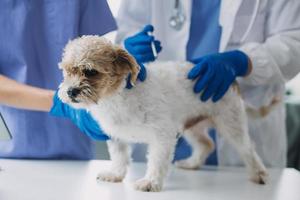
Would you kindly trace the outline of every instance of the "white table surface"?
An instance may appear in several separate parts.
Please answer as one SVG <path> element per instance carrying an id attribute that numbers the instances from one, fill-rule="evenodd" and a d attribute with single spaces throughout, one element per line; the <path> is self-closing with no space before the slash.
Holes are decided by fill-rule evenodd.
<path id="1" fill-rule="evenodd" d="M 293 169 L 286 169 L 282 170 L 276 169 L 269 170 L 270 176 L 269 184 L 263 186 L 252 183 L 247 180 L 247 174 L 243 168 L 213 168 L 205 167 L 201 170 L 195 171 L 189 171 L 178 169 L 172 167 L 166 181 L 162 192 L 156 193 L 150 193 L 140 192 L 133 190 L 132 185 L 133 181 L 143 176 L 145 171 L 145 164 L 131 164 L 128 175 L 123 183 L 118 183 L 96 182 L 96 175 L 100 170 L 109 168 L 109 161 L 43 161 L 21 160 L 12 160 L 0 159 L 0 165 L 2 170 L 0 172 L 0 200 L 106 200 L 166 200 L 170 199 L 175 200 L 191 200 L 195 199 L 200 200 L 261 200 L 300 200 L 300 173 Z"/>

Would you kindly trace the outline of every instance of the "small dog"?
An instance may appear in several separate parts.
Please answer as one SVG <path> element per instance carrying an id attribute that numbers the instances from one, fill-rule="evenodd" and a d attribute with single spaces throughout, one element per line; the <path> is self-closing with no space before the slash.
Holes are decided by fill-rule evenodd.
<path id="1" fill-rule="evenodd" d="M 155 62 L 147 65 L 147 80 L 130 90 L 125 88 L 128 75 L 131 74 L 130 82 L 134 86 L 139 72 L 139 67 L 134 58 L 119 46 L 113 44 L 105 39 L 98 36 L 83 36 L 70 42 L 66 45 L 60 67 L 63 71 L 64 80 L 60 87 L 58 94 L 62 101 L 76 108 L 84 108 L 91 112 L 92 116 L 98 121 L 105 133 L 112 138 L 107 142 L 112 163 L 112 169 L 99 173 L 98 179 L 103 181 L 120 182 L 125 177 L 130 158 L 129 142 L 148 144 L 148 163 L 145 177 L 135 182 L 135 189 L 143 191 L 161 191 L 163 180 L 166 175 L 168 167 L 172 160 L 175 147 L 178 137 L 178 133 L 182 133 L 193 149 L 192 155 L 187 159 L 176 162 L 177 167 L 192 169 L 200 167 L 214 148 L 214 143 L 208 135 L 207 130 L 213 127 L 235 147 L 243 159 L 249 171 L 251 180 L 260 184 L 265 184 L 267 177 L 266 169 L 256 152 L 248 135 L 247 118 L 243 101 L 236 87 L 232 86 L 223 98 L 215 104 L 210 101 L 204 103 L 200 101 L 198 96 L 192 92 L 193 82 L 187 79 L 187 74 L 193 65 L 187 62 Z"/>

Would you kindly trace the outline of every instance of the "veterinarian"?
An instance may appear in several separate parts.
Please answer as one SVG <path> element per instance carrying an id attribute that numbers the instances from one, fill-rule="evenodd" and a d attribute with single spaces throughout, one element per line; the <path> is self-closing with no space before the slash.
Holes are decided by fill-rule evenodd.
<path id="1" fill-rule="evenodd" d="M 101 35 L 116 29 L 116 24 L 105 0 L 43 1 L 16 0 L 18 1 L 2 0 L 0 3 L 0 76 L 0 110 L 13 136 L 12 141 L 0 141 L 0 157 L 17 158 L 70 159 L 91 159 L 93 155 L 93 146 L 91 140 L 83 135 L 69 120 L 51 116 L 47 113 L 38 111 L 51 111 L 52 115 L 70 118 L 82 131 L 89 135 L 100 132 L 99 127 L 87 112 L 83 110 L 75 110 L 61 102 L 54 93 L 61 81 L 62 77 L 57 65 L 61 58 L 63 48 L 68 40 L 86 34 L 94 34 Z M 97 134 L 98 139 L 107 139 L 105 135 Z M 38 110 L 30 111 L 25 109 Z"/>
<path id="2" fill-rule="evenodd" d="M 140 36 L 133 34 L 147 24 L 153 24 L 155 38 L 161 41 L 164 50 L 158 55 L 158 60 L 187 60 L 195 62 L 195 66 L 187 76 L 195 82 L 194 92 L 200 93 L 200 101 L 219 101 L 233 82 L 238 81 L 246 104 L 259 108 L 270 103 L 275 96 L 283 100 L 285 89 L 285 82 L 291 79 L 299 72 L 300 42 L 300 1 L 296 0 L 213 0 L 209 1 L 193 0 L 123 0 L 119 12 L 117 42 L 125 41 L 125 46 L 131 45 L 133 47 L 130 53 L 135 56 L 139 55 L 139 61 L 143 63 L 155 60 L 151 48 L 141 48 L 144 44 Z M 279 105 L 266 117 L 258 119 L 249 118 L 250 134 L 258 152 L 267 166 L 276 167 L 284 167 L 286 163 L 286 152 L 287 146 L 285 126 L 285 113 L 284 104 L 282 100 Z M 222 138 L 216 138 L 217 148 L 217 158 L 215 163 L 222 165 L 239 165 L 243 163 L 230 145 L 224 142 Z M 183 152 L 188 150 L 179 145 L 179 149 Z M 130 35 L 131 39 L 124 39 Z"/>

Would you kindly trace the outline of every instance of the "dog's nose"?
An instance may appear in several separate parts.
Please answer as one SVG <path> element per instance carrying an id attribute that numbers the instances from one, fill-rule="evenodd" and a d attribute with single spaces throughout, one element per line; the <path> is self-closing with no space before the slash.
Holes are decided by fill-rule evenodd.
<path id="1" fill-rule="evenodd" d="M 80 93 L 80 89 L 76 88 L 72 88 L 74 87 L 68 89 L 67 93 L 70 98 L 74 98 L 78 96 L 77 95 Z"/>

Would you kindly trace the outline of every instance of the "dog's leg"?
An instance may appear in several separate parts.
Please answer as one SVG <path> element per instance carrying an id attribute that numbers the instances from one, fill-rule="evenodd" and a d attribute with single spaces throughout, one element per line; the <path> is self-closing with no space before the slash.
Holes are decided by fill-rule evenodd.
<path id="1" fill-rule="evenodd" d="M 241 156 L 244 161 L 247 168 L 250 173 L 250 179 L 255 182 L 261 184 L 265 184 L 267 180 L 268 175 L 266 169 L 261 160 L 257 154 L 249 136 L 248 129 L 246 114 L 242 104 L 240 105 L 235 105 L 234 109 L 230 108 L 216 116 L 214 120 L 217 128 L 217 131 L 233 145 Z"/>
<path id="2" fill-rule="evenodd" d="M 175 162 L 175 165 L 180 168 L 187 169 L 197 169 L 201 167 L 202 165 L 206 160 L 209 155 L 214 149 L 214 143 L 210 137 L 208 135 L 208 131 L 212 126 L 211 122 L 210 120 L 206 120 L 198 123 L 189 129 L 184 131 L 184 137 L 192 148 L 192 155 L 186 159 L 180 160 Z"/>
<path id="3" fill-rule="evenodd" d="M 161 190 L 163 185 L 163 179 L 165 178 L 168 168 L 171 163 L 171 160 L 173 157 L 174 152 L 177 139 L 174 136 L 174 139 L 170 138 L 161 138 L 157 139 L 160 141 L 155 141 L 149 144 L 147 169 L 145 177 L 135 182 L 135 189 L 143 191 L 152 192 L 157 192 Z"/>
<path id="4" fill-rule="evenodd" d="M 97 180 L 107 181 L 110 182 L 120 182 L 122 181 L 126 174 L 128 163 L 129 165 L 130 157 L 129 146 L 126 144 L 122 142 L 114 140 L 111 140 L 107 142 L 108 148 L 110 154 L 111 162 L 111 169 L 107 171 L 100 172 L 97 177 Z"/>

